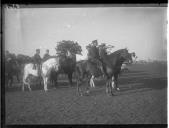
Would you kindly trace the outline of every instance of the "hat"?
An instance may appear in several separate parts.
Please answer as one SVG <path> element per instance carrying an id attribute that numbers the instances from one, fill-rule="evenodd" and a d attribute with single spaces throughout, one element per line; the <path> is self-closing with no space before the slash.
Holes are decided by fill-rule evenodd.
<path id="1" fill-rule="evenodd" d="M 92 43 L 93 44 L 94 43 L 98 43 L 98 41 L 97 40 L 93 40 Z"/>
<path id="2" fill-rule="evenodd" d="M 36 49 L 36 51 L 40 51 L 40 49 Z"/>
<path id="3" fill-rule="evenodd" d="M 107 45 L 105 43 L 101 43 L 100 47 L 105 47 Z"/>

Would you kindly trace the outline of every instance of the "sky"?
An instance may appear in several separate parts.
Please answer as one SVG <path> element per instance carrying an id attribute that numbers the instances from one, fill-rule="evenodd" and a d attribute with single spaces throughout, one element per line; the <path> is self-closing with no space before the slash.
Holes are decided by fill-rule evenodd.
<path id="1" fill-rule="evenodd" d="M 37 48 L 41 48 L 41 58 L 44 54 L 46 49 L 49 49 L 52 56 L 56 54 L 55 46 L 56 47 L 58 41 L 66 40 L 70 40 L 77 41 L 82 48 L 82 52 L 83 56 L 78 55 L 77 58 L 78 60 L 87 58 L 86 57 L 87 52 L 86 47 L 93 40 L 97 39 L 99 44 L 102 43 L 110 44 L 115 46 L 112 51 L 117 50 L 121 48 L 128 48 L 130 52 L 135 52 L 138 57 L 138 60 L 146 59 L 167 60 L 167 7 L 77 7 L 69 8 L 67 7 L 61 8 L 55 7 L 57 8 L 29 8 L 9 9 L 5 9 L 4 14 L 4 34 L 5 50 L 8 50 L 13 53 L 18 54 L 23 54 L 33 56 Z"/>

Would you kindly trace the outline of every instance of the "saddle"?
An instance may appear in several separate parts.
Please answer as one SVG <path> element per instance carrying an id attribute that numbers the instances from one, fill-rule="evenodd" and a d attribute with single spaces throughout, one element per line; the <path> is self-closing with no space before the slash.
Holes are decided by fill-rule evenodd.
<path id="1" fill-rule="evenodd" d="M 34 70 L 38 70 L 38 73 L 40 77 L 41 71 L 41 65 L 37 64 L 34 64 L 33 67 Z"/>
<path id="2" fill-rule="evenodd" d="M 101 60 L 93 58 L 88 60 L 90 61 L 90 62 L 96 65 L 96 66 L 100 71 L 101 69 L 102 74 L 106 75 L 106 72 L 104 66 L 104 64 Z"/>

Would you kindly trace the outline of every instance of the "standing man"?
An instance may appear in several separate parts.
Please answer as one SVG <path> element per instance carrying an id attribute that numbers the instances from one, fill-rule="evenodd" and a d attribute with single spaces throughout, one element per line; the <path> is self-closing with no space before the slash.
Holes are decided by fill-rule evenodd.
<path id="1" fill-rule="evenodd" d="M 49 53 L 49 49 L 47 49 L 46 52 L 43 57 L 43 61 L 45 61 L 49 59 L 50 57 Z"/>
<path id="2" fill-rule="evenodd" d="M 33 57 L 34 65 L 34 67 L 32 68 L 36 69 L 36 63 L 37 65 L 40 70 L 41 60 L 42 60 L 40 56 L 40 49 L 36 49 L 36 52 Z"/>

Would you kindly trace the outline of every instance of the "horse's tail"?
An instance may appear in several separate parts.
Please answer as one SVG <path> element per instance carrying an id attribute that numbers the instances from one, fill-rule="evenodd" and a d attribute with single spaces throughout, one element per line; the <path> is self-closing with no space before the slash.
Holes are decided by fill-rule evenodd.
<path id="1" fill-rule="evenodd" d="M 25 65 L 24 64 L 23 71 L 23 79 L 22 77 L 23 87 L 24 85 L 25 84 L 30 84 L 26 81 L 27 77 L 25 69 Z"/>

